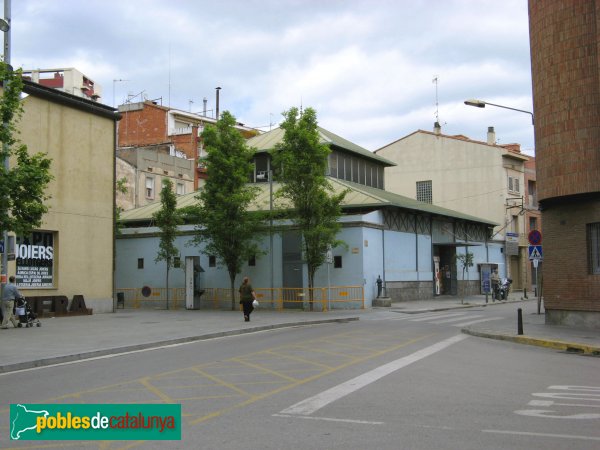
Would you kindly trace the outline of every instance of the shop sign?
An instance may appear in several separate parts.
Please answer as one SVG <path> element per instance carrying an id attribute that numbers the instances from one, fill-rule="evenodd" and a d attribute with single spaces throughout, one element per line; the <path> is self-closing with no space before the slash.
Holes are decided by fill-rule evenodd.
<path id="1" fill-rule="evenodd" d="M 53 232 L 48 232 L 36 231 L 25 237 L 17 236 L 16 255 L 16 282 L 17 286 L 25 288 L 54 288 L 53 274 L 54 270 L 54 257 Z"/>

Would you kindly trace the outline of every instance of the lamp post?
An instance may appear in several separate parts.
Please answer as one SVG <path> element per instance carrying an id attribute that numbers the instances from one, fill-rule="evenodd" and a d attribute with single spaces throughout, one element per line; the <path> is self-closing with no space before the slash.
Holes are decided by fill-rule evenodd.
<path id="1" fill-rule="evenodd" d="M 470 106 L 481 108 L 485 108 L 486 105 L 494 106 L 497 107 L 507 109 L 524 113 L 531 115 L 532 125 L 534 125 L 534 116 L 532 112 L 501 105 L 488 102 L 482 100 L 474 99 L 464 100 L 464 104 Z"/>
<path id="2" fill-rule="evenodd" d="M 527 114 L 531 116 L 532 125 L 535 125 L 534 120 L 534 115 L 532 112 L 524 110 L 506 106 L 492 103 L 477 99 L 469 99 L 464 101 L 464 105 L 480 108 L 484 108 L 488 105 L 510 110 L 520 112 Z M 509 263 L 509 257 L 510 256 L 506 255 L 507 263 L 507 270 Z M 521 211 L 524 211 L 523 206 L 521 206 Z M 527 275 L 527 272 L 524 274 Z"/>
<path id="3" fill-rule="evenodd" d="M 4 19 L 0 19 L 0 29 L 4 34 L 3 61 L 10 69 L 10 34 L 11 0 L 4 0 Z M 7 230 L 3 230 L 2 234 L 3 244 L 2 263 L 0 275 L 0 291 L 4 292 L 4 287 L 8 280 L 8 273 L 7 269 L 8 261 L 8 234 Z M 5 156 L 3 163 L 5 173 L 8 173 L 9 169 L 8 147 L 6 143 L 2 143 Z"/>

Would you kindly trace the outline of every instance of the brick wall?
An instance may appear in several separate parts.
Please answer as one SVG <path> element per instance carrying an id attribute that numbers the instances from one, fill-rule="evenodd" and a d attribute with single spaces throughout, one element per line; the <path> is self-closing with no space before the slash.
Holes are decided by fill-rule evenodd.
<path id="1" fill-rule="evenodd" d="M 529 6 L 532 73 L 534 101 L 538 195 L 539 200 L 589 192 L 600 192 L 600 109 L 600 52 L 599 48 L 600 30 L 600 0 L 572 1 L 558 0 L 529 0 Z"/>
<path id="2" fill-rule="evenodd" d="M 167 135 L 167 109 L 156 105 L 145 103 L 143 109 L 123 112 L 118 131 L 118 147 L 137 146 L 143 146 L 171 142 Z"/>
<path id="3" fill-rule="evenodd" d="M 569 202 L 556 207 L 550 207 L 543 211 L 544 223 L 543 248 L 544 265 L 543 274 L 543 292 L 545 309 L 550 310 L 595 311 L 600 313 L 600 275 L 589 275 L 587 247 L 586 224 L 600 222 L 600 199 L 586 201 Z"/>

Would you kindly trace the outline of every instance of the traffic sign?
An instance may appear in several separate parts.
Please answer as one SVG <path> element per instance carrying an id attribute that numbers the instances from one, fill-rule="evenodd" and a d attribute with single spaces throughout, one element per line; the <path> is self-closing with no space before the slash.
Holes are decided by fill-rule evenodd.
<path id="1" fill-rule="evenodd" d="M 529 243 L 533 246 L 538 246 L 541 244 L 542 240 L 542 235 L 540 231 L 535 229 L 530 231 L 528 235 L 528 239 Z"/>
<path id="2" fill-rule="evenodd" d="M 540 245 L 530 245 L 528 249 L 529 256 L 529 260 L 541 260 L 543 259 L 542 254 L 542 246 Z"/>

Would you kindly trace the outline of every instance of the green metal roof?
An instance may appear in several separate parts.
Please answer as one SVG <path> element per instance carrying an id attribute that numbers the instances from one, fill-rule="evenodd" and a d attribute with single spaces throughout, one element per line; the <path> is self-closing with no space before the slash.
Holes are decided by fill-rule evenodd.
<path id="1" fill-rule="evenodd" d="M 346 152 L 356 154 L 368 159 L 375 161 L 384 166 L 395 166 L 395 163 L 355 144 L 321 127 L 317 127 L 320 137 L 320 143 L 327 144 Z M 283 140 L 284 132 L 281 128 L 276 128 L 270 131 L 246 140 L 248 145 L 255 148 L 258 153 L 267 152 L 273 149 L 279 143 Z"/>
<path id="2" fill-rule="evenodd" d="M 375 208 L 390 207 L 396 207 L 429 214 L 471 221 L 495 226 L 499 224 L 490 221 L 419 201 L 383 190 L 328 177 L 335 193 L 340 193 L 344 190 L 348 190 L 342 205 L 344 211 L 349 212 L 353 209 L 369 207 Z M 129 222 L 150 221 L 154 213 L 161 209 L 161 201 L 156 201 L 150 204 L 134 209 L 122 212 L 120 220 L 125 223 Z M 259 191 L 254 203 L 249 207 L 252 211 L 269 209 L 270 201 L 270 194 L 269 183 L 255 183 Z M 194 198 L 198 192 L 193 192 L 177 197 L 177 209 L 193 205 L 198 201 Z M 273 192 L 278 191 L 279 183 L 273 183 Z"/>

